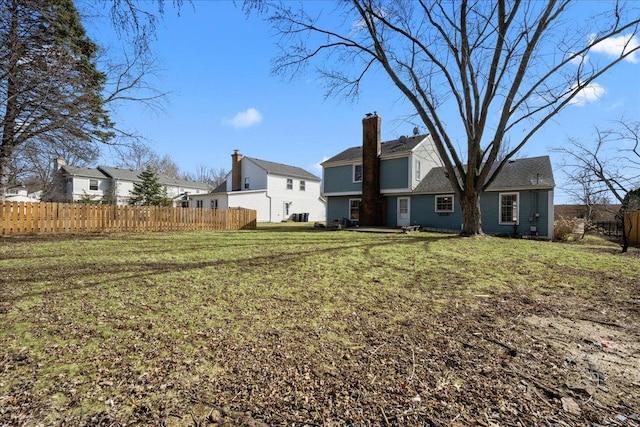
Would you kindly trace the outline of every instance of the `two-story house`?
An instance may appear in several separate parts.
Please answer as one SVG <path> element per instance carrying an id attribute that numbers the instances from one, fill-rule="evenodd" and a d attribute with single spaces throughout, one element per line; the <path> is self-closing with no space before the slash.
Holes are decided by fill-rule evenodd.
<path id="1" fill-rule="evenodd" d="M 49 198 L 56 201 L 75 202 L 88 199 L 105 203 L 121 205 L 127 205 L 130 195 L 135 183 L 141 182 L 140 175 L 142 171 L 103 166 L 95 168 L 80 167 L 69 165 L 59 157 L 56 161 L 56 171 L 55 175 L 58 182 L 54 193 L 50 194 Z M 188 203 L 188 199 L 191 195 L 208 193 L 211 189 L 207 184 L 194 181 L 178 179 L 171 177 L 161 175 L 157 176 L 161 184 L 165 186 L 169 198 L 173 200 L 174 206 L 184 206 Z"/>
<path id="2" fill-rule="evenodd" d="M 459 202 L 446 176 L 430 135 L 414 135 L 380 143 L 380 117 L 374 114 L 363 118 L 363 146 L 352 147 L 323 162 L 323 193 L 326 199 L 328 223 L 338 220 L 362 226 L 387 226 L 396 227 L 416 225 L 429 229 L 460 231 L 462 223 L 462 214 Z M 532 235 L 553 238 L 553 204 L 554 180 L 549 156 L 513 160 L 505 166 L 492 184 L 481 196 L 482 227 L 486 233 Z"/>
<path id="3" fill-rule="evenodd" d="M 257 210 L 257 222 L 278 222 L 301 218 L 305 221 L 325 221 L 325 203 L 321 193 L 320 178 L 299 167 L 244 156 L 236 149 L 232 155 L 232 167 L 224 182 L 209 194 L 192 195 L 189 202 L 191 207 L 215 208 L 222 209 L 237 207 Z"/>

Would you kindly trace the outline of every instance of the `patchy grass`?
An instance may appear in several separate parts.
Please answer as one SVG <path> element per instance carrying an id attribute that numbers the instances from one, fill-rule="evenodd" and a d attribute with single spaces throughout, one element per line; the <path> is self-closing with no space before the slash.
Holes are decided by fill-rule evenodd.
<path id="1" fill-rule="evenodd" d="M 449 423 L 457 416 L 462 425 L 482 421 L 496 423 L 550 416 L 573 424 L 634 412 L 592 392 L 580 415 L 566 414 L 560 397 L 578 398 L 556 381 L 562 354 L 545 354 L 545 332 L 535 336 L 526 316 L 544 314 L 617 325 L 626 338 L 638 340 L 639 251 L 622 255 L 615 244 L 591 238 L 572 244 L 482 237 L 466 238 L 432 233 L 388 234 L 319 231 L 302 222 L 280 225 L 262 225 L 255 231 L 200 233 L 132 234 L 19 239 L 5 239 L 0 245 L 0 295 L 2 366 L 0 381 L 0 424 L 116 424 L 197 425 L 202 421 L 214 423 L 320 424 L 324 423 L 387 424 Z M 607 386 L 628 395 L 627 403 L 639 395 L 633 375 L 624 383 Z M 522 383 L 537 386 L 546 397 L 522 401 Z M 516 353 L 506 364 L 497 351 L 506 348 Z"/>

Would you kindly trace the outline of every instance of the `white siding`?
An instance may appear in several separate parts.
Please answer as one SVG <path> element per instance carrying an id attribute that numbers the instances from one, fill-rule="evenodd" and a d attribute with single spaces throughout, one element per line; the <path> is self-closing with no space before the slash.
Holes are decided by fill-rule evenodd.
<path id="1" fill-rule="evenodd" d="M 266 191 L 238 191 L 228 194 L 228 208 L 236 208 L 238 207 L 257 211 L 257 222 L 273 222 L 269 216 L 270 210 L 270 200 L 266 196 Z"/>
<path id="2" fill-rule="evenodd" d="M 230 172 L 226 175 L 225 179 L 226 181 L 225 185 L 226 183 L 225 191 L 227 192 L 231 192 L 232 190 L 232 173 Z"/>
<path id="3" fill-rule="evenodd" d="M 128 204 L 129 197 L 131 192 L 134 188 L 134 183 L 130 181 L 116 180 L 116 186 L 117 204 L 124 205 Z"/>
<path id="4" fill-rule="evenodd" d="M 65 192 L 71 201 L 76 201 L 81 200 L 83 196 L 87 195 L 91 196 L 96 200 L 104 198 L 110 193 L 113 180 L 109 178 L 104 179 L 73 176 L 71 187 L 65 182 Z M 131 192 L 134 188 L 134 182 L 125 180 L 115 180 L 116 184 L 116 188 L 117 204 L 122 205 L 127 205 Z M 187 191 L 190 195 L 201 194 L 207 194 L 206 190 L 198 188 L 171 186 L 167 186 L 167 196 L 172 199 Z M 98 190 L 90 190 L 90 180 L 98 180 Z"/>
<path id="5" fill-rule="evenodd" d="M 203 200 L 203 209 L 211 209 L 211 203 L 214 199 L 218 201 L 217 208 L 220 209 L 228 209 L 227 196 L 225 193 L 207 193 L 209 194 L 190 195 L 189 204 L 189 208 L 197 208 L 197 200 Z"/>
<path id="6" fill-rule="evenodd" d="M 410 157 L 410 164 L 409 179 L 411 190 L 413 190 L 432 168 L 441 166 L 438 154 L 435 148 L 432 137 L 429 135 L 415 148 Z M 420 166 L 421 176 L 420 180 L 416 180 L 416 168 L 417 162 L 420 162 Z"/>
<path id="7" fill-rule="evenodd" d="M 66 184 L 66 191 L 72 202 L 73 201 L 77 201 L 82 199 L 83 197 L 90 196 L 95 200 L 100 200 L 109 188 L 110 184 L 108 180 L 102 180 L 97 178 L 93 178 L 73 176 L 72 179 L 71 189 Z M 98 190 L 90 190 L 90 180 L 94 180 L 98 181 Z"/>
<path id="8" fill-rule="evenodd" d="M 212 193 L 204 195 L 190 194 L 190 207 L 197 207 L 197 200 L 202 200 L 203 208 L 210 208 L 212 199 L 218 199 L 218 209 L 224 209 L 238 207 L 256 210 L 258 222 L 279 222 L 290 219 L 293 214 L 309 213 L 309 222 L 325 221 L 326 214 L 324 201 L 321 197 L 320 186 L 320 181 L 303 179 L 269 174 L 261 167 L 249 159 L 243 158 L 241 162 L 241 191 L 231 191 L 232 185 L 232 171 L 226 175 L 226 193 Z M 244 189 L 245 178 L 249 178 L 250 189 Z M 292 179 L 292 188 L 287 190 L 287 179 Z M 289 215 L 285 215 L 285 204 L 290 204 Z M 300 188 L 300 181 L 305 181 L 304 192 Z"/>
<path id="9" fill-rule="evenodd" d="M 271 199 L 271 222 L 279 222 L 290 219 L 292 214 L 309 213 L 309 222 L 325 221 L 325 204 L 320 197 L 320 182 L 305 180 L 305 191 L 300 191 L 300 178 L 290 178 L 279 176 L 269 175 L 268 183 L 269 189 L 268 194 Z M 285 217 L 285 211 L 284 207 L 285 203 L 291 203 L 289 214 L 289 218 Z M 293 179 L 293 185 L 291 190 L 287 190 L 287 179 Z"/>
<path id="10" fill-rule="evenodd" d="M 267 175 L 266 171 L 261 167 L 257 165 L 248 159 L 243 159 L 241 163 L 242 167 L 242 174 L 241 185 L 242 191 L 245 191 L 244 183 L 246 178 L 249 178 L 250 182 L 250 188 L 247 190 L 264 190 L 268 188 Z"/>

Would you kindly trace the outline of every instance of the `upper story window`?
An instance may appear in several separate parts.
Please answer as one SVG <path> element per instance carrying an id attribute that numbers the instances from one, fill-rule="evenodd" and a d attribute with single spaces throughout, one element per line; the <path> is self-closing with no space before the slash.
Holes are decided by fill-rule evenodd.
<path id="1" fill-rule="evenodd" d="M 500 224 L 518 224 L 518 193 L 500 193 Z"/>
<path id="2" fill-rule="evenodd" d="M 421 178 L 421 163 L 418 159 L 415 164 L 415 178 L 418 182 Z"/>
<path id="3" fill-rule="evenodd" d="M 305 191 L 306 187 L 306 183 L 303 179 L 302 181 L 301 179 L 299 189 L 301 191 Z"/>
<path id="4" fill-rule="evenodd" d="M 355 164 L 357 165 L 353 165 L 353 182 L 362 182 L 363 177 L 363 173 L 362 164 Z"/>
<path id="5" fill-rule="evenodd" d="M 287 179 L 287 188 L 288 190 L 292 190 L 293 188 L 293 180 L 291 179 Z"/>
<path id="6" fill-rule="evenodd" d="M 436 203 L 435 210 L 437 212 L 454 212 L 453 195 L 438 195 L 435 199 L 435 205 Z"/>
<path id="7" fill-rule="evenodd" d="M 250 189 L 250 179 L 249 177 L 245 177 L 244 180 L 244 189 L 246 190 Z"/>
<path id="8" fill-rule="evenodd" d="M 98 190 L 98 180 L 94 179 L 90 179 L 89 188 L 91 190 Z"/>

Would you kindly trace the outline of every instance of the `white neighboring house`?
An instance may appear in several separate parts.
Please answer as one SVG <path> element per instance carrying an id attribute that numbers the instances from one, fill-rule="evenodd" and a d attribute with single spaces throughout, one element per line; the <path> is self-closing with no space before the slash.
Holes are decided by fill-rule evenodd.
<path id="1" fill-rule="evenodd" d="M 191 194 L 189 198 L 189 207 L 224 209 L 238 207 L 257 210 L 257 222 L 280 222 L 294 219 L 302 214 L 305 221 L 318 222 L 325 222 L 325 202 L 321 194 L 321 179 L 307 171 L 301 168 L 244 156 L 236 149 L 232 155 L 232 167 L 224 182 L 211 192 L 207 194 Z"/>
<path id="2" fill-rule="evenodd" d="M 56 172 L 60 185 L 60 199 L 69 202 L 75 202 L 90 197 L 94 200 L 99 200 L 107 202 L 115 200 L 117 205 L 127 205 L 134 183 L 141 182 L 139 176 L 142 171 L 102 166 L 95 168 L 78 167 L 68 165 L 61 159 L 56 160 Z M 207 193 L 211 190 L 207 184 L 193 181 L 185 180 L 159 175 L 159 181 L 167 188 L 167 196 L 172 199 L 174 206 L 187 206 L 189 197 L 193 194 Z"/>
<path id="3" fill-rule="evenodd" d="M 40 202 L 39 194 L 34 193 L 30 194 L 28 193 L 28 189 L 22 185 L 19 184 L 8 187 L 5 196 L 5 201 L 16 202 Z"/>

